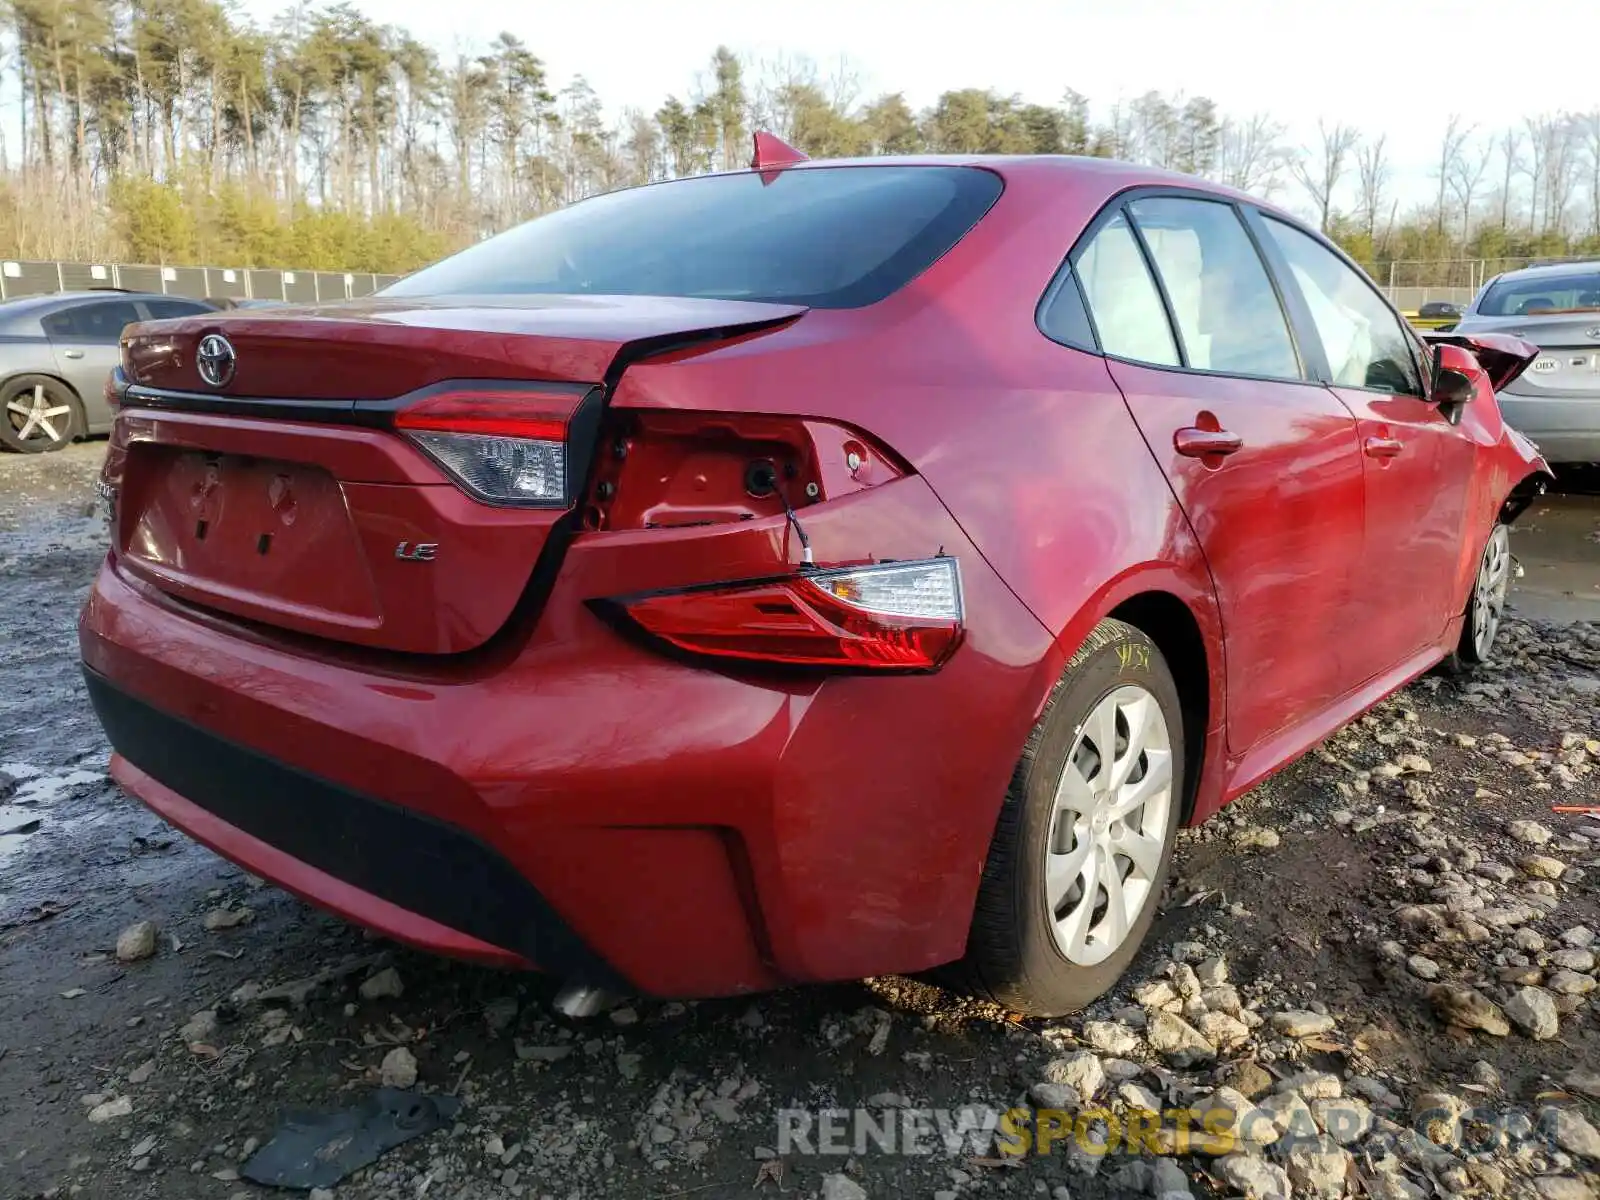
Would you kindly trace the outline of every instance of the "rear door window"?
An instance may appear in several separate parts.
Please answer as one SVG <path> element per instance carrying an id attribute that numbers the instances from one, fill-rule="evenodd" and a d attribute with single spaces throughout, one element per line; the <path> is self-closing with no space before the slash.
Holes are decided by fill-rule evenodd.
<path id="1" fill-rule="evenodd" d="M 1125 216 L 1120 212 L 1098 230 L 1074 256 L 1073 267 L 1079 279 L 1102 351 L 1118 357 L 1164 366 L 1179 366 L 1180 358 L 1170 324 L 1158 290 Z"/>
<path id="2" fill-rule="evenodd" d="M 56 341 L 75 341 L 95 343 L 116 343 L 126 325 L 138 322 L 141 318 L 136 304 L 131 301 L 108 301 L 87 303 L 53 313 L 42 319 L 47 336 Z"/>
<path id="3" fill-rule="evenodd" d="M 411 275 L 378 293 L 390 296 L 534 294 L 650 295 L 792 303 L 821 308 L 852 308 L 874 303 L 904 286 L 954 246 L 992 206 L 1003 186 L 995 173 L 972 167 L 869 166 L 793 169 L 694 178 L 636 188 L 596 197 L 535 219 Z"/>
<path id="4" fill-rule="evenodd" d="M 1300 380 L 1302 372 L 1289 327 L 1265 266 L 1233 206 L 1226 203 L 1177 197 L 1151 197 L 1130 203 L 1129 211 L 1150 252 L 1178 325 L 1187 365 L 1194 369 L 1235 375 Z"/>

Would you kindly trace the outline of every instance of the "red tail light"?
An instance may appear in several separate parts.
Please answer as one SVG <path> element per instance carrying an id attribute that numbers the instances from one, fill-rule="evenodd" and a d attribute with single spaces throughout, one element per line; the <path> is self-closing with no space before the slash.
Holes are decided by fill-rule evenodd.
<path id="1" fill-rule="evenodd" d="M 880 671 L 933 671 L 945 663 L 961 641 L 964 616 L 959 569 L 954 558 L 942 557 L 928 560 L 810 571 L 771 579 L 721 584 L 600 602 L 602 607 L 624 617 L 642 632 L 680 651 L 695 655 L 781 665 Z"/>
<path id="2" fill-rule="evenodd" d="M 439 391 L 396 413 L 394 425 L 473 495 L 491 504 L 536 507 L 570 507 L 568 438 L 569 424 L 579 399 L 574 393 L 501 385 L 462 385 Z"/>

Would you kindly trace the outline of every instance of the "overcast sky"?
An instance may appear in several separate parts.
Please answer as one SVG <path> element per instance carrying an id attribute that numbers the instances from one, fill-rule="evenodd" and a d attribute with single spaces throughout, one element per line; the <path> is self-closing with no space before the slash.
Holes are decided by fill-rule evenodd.
<path id="1" fill-rule="evenodd" d="M 1600 0 L 1145 0 L 922 0 L 807 0 L 795 4 L 754 0 L 600 0 L 521 3 L 493 0 L 353 0 L 371 18 L 404 27 L 442 51 L 475 51 L 504 28 L 518 35 L 544 60 L 556 86 L 584 74 L 613 113 L 628 105 L 652 112 L 669 92 L 685 93 L 718 41 L 754 58 L 804 54 L 826 68 L 845 54 L 860 75 L 864 95 L 900 90 L 919 109 L 947 88 L 971 86 L 1019 94 L 1027 101 L 1055 104 L 1069 86 L 1090 97 L 1098 114 L 1116 99 L 1152 90 L 1210 96 L 1226 113 L 1271 112 L 1299 140 L 1314 140 L 1319 116 L 1384 133 L 1410 196 L 1427 193 L 1428 168 L 1448 113 L 1458 112 L 1487 132 L 1538 112 L 1600 109 Z M 283 0 L 245 0 L 244 9 L 262 20 L 284 7 Z"/>

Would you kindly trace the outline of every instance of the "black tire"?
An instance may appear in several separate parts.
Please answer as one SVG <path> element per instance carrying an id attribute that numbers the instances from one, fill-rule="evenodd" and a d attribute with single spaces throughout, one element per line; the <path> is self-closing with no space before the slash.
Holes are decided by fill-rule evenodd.
<path id="1" fill-rule="evenodd" d="M 40 453 L 61 450 L 86 432 L 84 412 L 80 399 L 72 388 L 61 380 L 42 375 L 25 375 L 12 378 L 0 386 L 0 449 L 21 453 Z M 41 421 L 33 410 L 39 408 L 51 414 Z"/>
<path id="2" fill-rule="evenodd" d="M 1503 617 L 1506 595 L 1516 566 L 1510 552 L 1508 525 L 1498 523 L 1491 527 L 1468 598 L 1461 634 L 1456 647 L 1442 664 L 1449 673 L 1464 674 L 1492 659 L 1499 630 Z"/>
<path id="3" fill-rule="evenodd" d="M 963 986 L 1014 1011 L 1047 1018 L 1079 1010 L 1111 988 L 1134 959 L 1156 915 L 1186 797 L 1182 710 L 1176 684 L 1158 648 L 1142 631 L 1118 620 L 1100 622 L 1070 661 L 1026 743 L 999 818 L 982 877 L 966 957 L 956 970 Z M 1147 898 L 1120 945 L 1096 965 L 1070 962 L 1058 944 L 1045 886 L 1045 867 L 1055 824 L 1055 792 L 1090 714 L 1118 688 L 1135 684 L 1153 696 L 1165 721 L 1172 779 L 1159 865 Z"/>

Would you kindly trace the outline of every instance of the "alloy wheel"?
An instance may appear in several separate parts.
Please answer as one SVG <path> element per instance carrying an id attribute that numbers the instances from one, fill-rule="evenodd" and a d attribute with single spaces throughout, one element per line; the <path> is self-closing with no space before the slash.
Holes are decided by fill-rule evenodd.
<path id="1" fill-rule="evenodd" d="M 1056 791 L 1045 869 L 1045 891 L 1057 947 L 1070 962 L 1086 967 L 1102 963 L 1124 943 L 1146 905 L 1154 902 L 1173 800 L 1173 758 L 1167 720 L 1156 697 L 1139 685 L 1123 685 L 1099 699 L 1079 729 Z"/>
<path id="2" fill-rule="evenodd" d="M 1506 525 L 1497 524 L 1491 533 L 1474 586 L 1473 601 L 1473 648 L 1479 661 L 1486 659 L 1495 639 L 1501 621 L 1510 582 L 1512 561 Z"/>
<path id="3" fill-rule="evenodd" d="M 35 384 L 31 390 L 19 393 L 7 402 L 5 415 L 19 443 L 35 443 L 51 445 L 65 441 L 71 434 L 71 405 L 51 395 L 43 384 Z"/>

